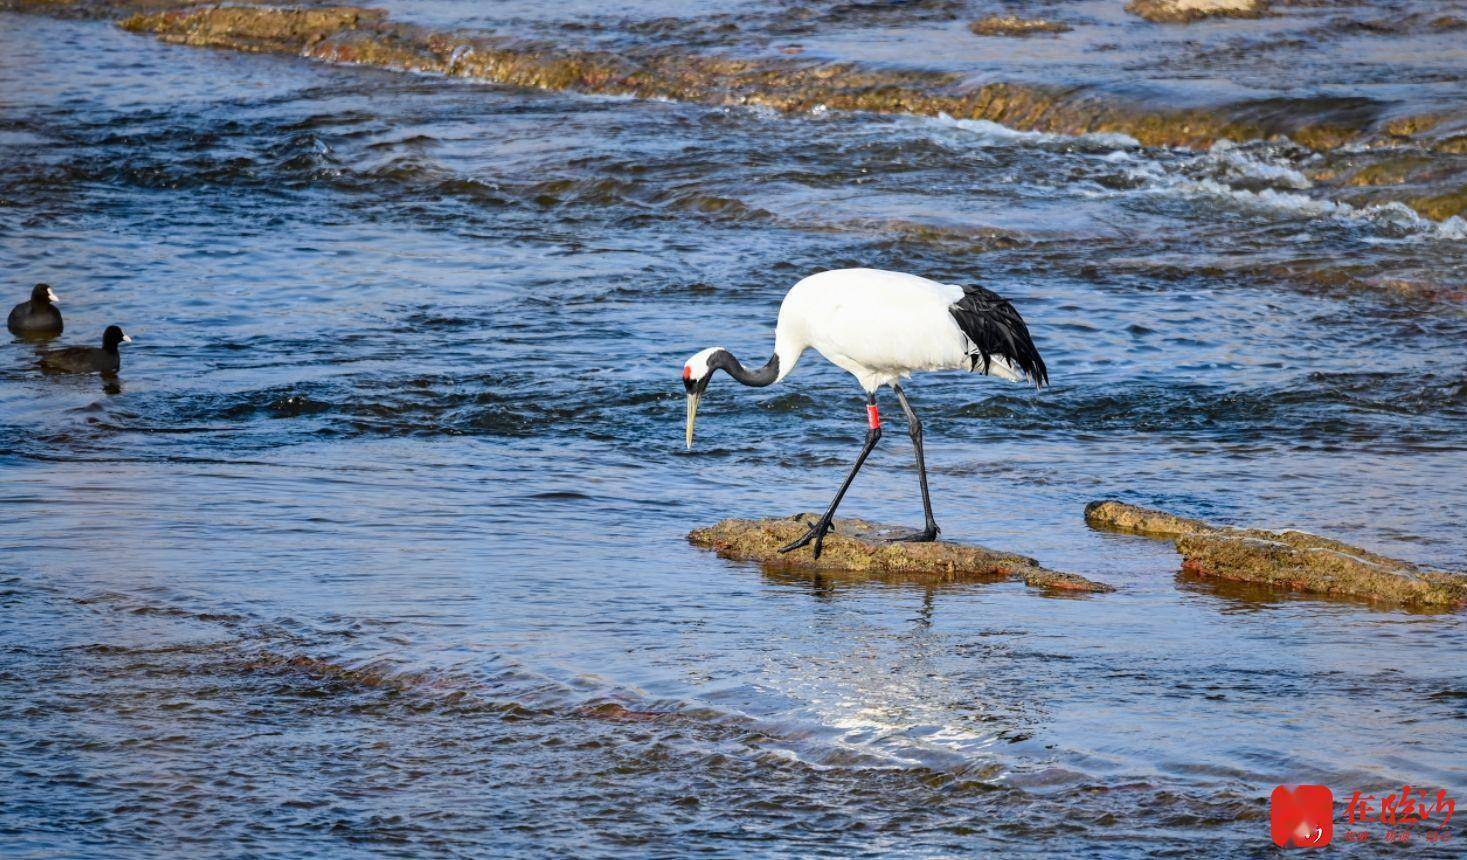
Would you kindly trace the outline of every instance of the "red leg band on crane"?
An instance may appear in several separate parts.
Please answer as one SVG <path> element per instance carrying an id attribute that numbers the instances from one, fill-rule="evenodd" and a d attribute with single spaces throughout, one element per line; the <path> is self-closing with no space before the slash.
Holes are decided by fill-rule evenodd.
<path id="1" fill-rule="evenodd" d="M 878 408 L 875 404 L 867 404 L 868 422 L 868 426 L 871 430 L 880 428 L 881 424 Z"/>

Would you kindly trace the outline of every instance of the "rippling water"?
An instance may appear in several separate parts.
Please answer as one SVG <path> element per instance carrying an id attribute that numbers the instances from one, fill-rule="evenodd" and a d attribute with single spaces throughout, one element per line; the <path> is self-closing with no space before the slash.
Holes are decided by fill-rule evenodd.
<path id="1" fill-rule="evenodd" d="M 976 123 L 732 109 L 551 94 L 163 45 L 97 24 L 0 15 L 0 154 L 0 252 L 13 302 L 43 279 L 64 299 L 68 342 L 91 342 L 114 321 L 133 334 L 118 381 L 40 376 L 31 344 L 0 344 L 0 789 L 6 850 L 39 855 L 462 853 L 956 854 L 1255 854 L 1268 847 L 1265 797 L 1281 781 L 1385 791 L 1403 784 L 1467 789 L 1463 617 L 1409 614 L 1204 585 L 1180 577 L 1168 546 L 1084 529 L 1082 504 L 1113 495 L 1219 521 L 1315 529 L 1416 561 L 1459 567 L 1467 552 L 1466 236 L 1395 208 L 1368 210 L 1310 200 L 1279 143 L 1219 147 L 1207 153 L 1145 151 L 1122 137 L 1053 138 Z M 1120 587 L 1097 599 L 1045 598 L 1017 583 L 919 588 L 772 575 L 689 548 L 686 531 L 727 515 L 762 515 L 821 507 L 854 455 L 864 426 L 859 388 L 816 356 L 769 391 L 714 384 L 693 454 L 681 450 L 681 360 L 708 344 L 763 359 L 780 297 L 804 273 L 858 264 L 985 282 L 1019 303 L 1048 359 L 1055 387 L 1040 393 L 954 373 L 915 380 L 909 391 L 926 421 L 936 511 L 947 536 L 1021 552 Z M 915 525 L 920 510 L 905 437 L 891 433 L 859 479 L 844 512 Z"/>

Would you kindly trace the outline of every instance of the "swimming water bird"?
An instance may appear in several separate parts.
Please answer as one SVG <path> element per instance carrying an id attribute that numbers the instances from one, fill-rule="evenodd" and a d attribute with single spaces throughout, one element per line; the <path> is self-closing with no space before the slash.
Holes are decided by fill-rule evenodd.
<path id="1" fill-rule="evenodd" d="M 813 348 L 831 362 L 854 375 L 867 394 L 868 431 L 861 452 L 824 515 L 802 537 L 780 550 L 785 553 L 813 543 L 813 556 L 817 559 L 839 503 L 882 434 L 875 391 L 889 384 L 904 411 L 915 450 L 925 519 L 924 530 L 897 540 L 933 541 L 940 531 L 933 516 L 925 468 L 921 424 L 898 381 L 917 371 L 958 370 L 995 375 L 1016 382 L 1027 379 L 1038 387 L 1048 384 L 1048 372 L 1023 319 L 1009 301 L 981 286 L 944 284 L 914 275 L 869 269 L 844 269 L 815 274 L 796 283 L 783 300 L 776 325 L 774 354 L 762 368 L 748 369 L 723 347 L 706 348 L 689 358 L 681 371 L 687 395 L 686 444 L 691 450 L 697 408 L 713 374 L 720 369 L 745 386 L 764 387 L 787 377 L 806 348 Z"/>
<path id="2" fill-rule="evenodd" d="M 69 347 L 51 352 L 42 357 L 40 364 L 44 371 L 62 373 L 116 373 L 120 368 L 119 344 L 132 341 L 119 326 L 111 325 L 103 332 L 102 347 Z"/>
<path id="3" fill-rule="evenodd" d="M 30 300 L 16 305 L 9 314 L 7 324 L 9 331 L 18 335 L 59 335 L 63 329 L 63 323 L 61 315 L 55 304 L 58 300 L 50 286 L 44 283 L 37 283 L 32 291 Z"/>

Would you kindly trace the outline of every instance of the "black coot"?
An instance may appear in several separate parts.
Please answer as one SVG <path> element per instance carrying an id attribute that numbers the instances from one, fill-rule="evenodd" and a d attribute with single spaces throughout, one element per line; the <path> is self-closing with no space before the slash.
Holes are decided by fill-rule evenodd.
<path id="1" fill-rule="evenodd" d="M 48 284 L 40 283 L 33 288 L 30 300 L 16 305 L 9 314 L 7 324 L 9 331 L 18 335 L 45 335 L 52 336 L 62 334 L 63 322 L 58 308 L 53 304 L 58 300 Z"/>
<path id="2" fill-rule="evenodd" d="M 120 368 L 119 344 L 132 341 L 117 325 L 111 325 L 104 331 L 102 347 L 71 347 L 51 352 L 42 357 L 41 366 L 44 371 L 63 373 L 116 373 Z"/>

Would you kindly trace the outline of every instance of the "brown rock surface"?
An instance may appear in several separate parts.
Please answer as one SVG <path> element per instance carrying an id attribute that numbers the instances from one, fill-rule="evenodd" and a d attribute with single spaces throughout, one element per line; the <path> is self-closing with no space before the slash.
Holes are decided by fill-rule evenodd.
<path id="1" fill-rule="evenodd" d="M 1112 500 L 1092 502 L 1085 509 L 1086 522 L 1093 528 L 1134 533 L 1175 541 L 1186 572 L 1204 578 L 1251 583 L 1297 592 L 1334 596 L 1413 607 L 1447 609 L 1467 606 L 1467 575 L 1429 569 L 1326 538 L 1298 531 L 1226 528 Z"/>
<path id="2" fill-rule="evenodd" d="M 200 46 L 224 47 L 244 51 L 293 53 L 302 51 L 329 36 L 369 23 L 378 23 L 385 19 L 385 13 L 379 10 L 343 6 L 310 8 L 218 7 L 135 14 L 119 24 L 129 31 L 154 33 L 164 41 Z"/>
<path id="3" fill-rule="evenodd" d="M 800 538 L 819 516 L 807 513 L 782 518 L 728 519 L 688 534 L 693 545 L 711 549 L 726 558 L 759 562 L 768 568 L 809 573 L 834 572 L 859 575 L 855 578 L 927 582 L 981 582 L 1019 577 L 1032 587 L 1075 592 L 1110 592 L 1113 587 L 1075 575 L 1041 568 L 1034 559 L 981 547 L 940 541 L 925 543 L 891 542 L 904 530 L 856 519 L 837 518 L 834 530 L 825 537 L 822 555 L 815 560 L 807 547 L 782 555 L 778 549 Z"/>
<path id="4" fill-rule="evenodd" d="M 1210 17 L 1256 18 L 1268 13 L 1269 0 L 1131 0 L 1126 7 L 1126 11 L 1150 21 L 1161 23 L 1186 23 Z"/>
<path id="5" fill-rule="evenodd" d="M 1442 194 L 1418 197 L 1406 201 L 1408 205 L 1427 218 L 1442 220 L 1454 216 L 1467 215 L 1467 186 L 1454 191 L 1450 191 Z"/>
<path id="6" fill-rule="evenodd" d="M 978 36 L 1014 36 L 1021 37 L 1039 33 L 1057 33 L 1070 31 L 1071 27 L 1063 22 L 1041 19 L 1026 19 L 1013 16 L 992 16 L 972 22 L 969 26 L 969 30 Z"/>
<path id="7" fill-rule="evenodd" d="M 1139 507 L 1112 500 L 1091 502 L 1085 509 L 1085 517 L 1087 524 L 1094 528 L 1139 534 L 1160 538 L 1173 538 L 1189 534 L 1214 532 L 1218 529 L 1198 520 L 1181 517 L 1161 511 Z"/>

